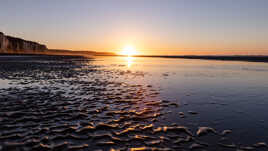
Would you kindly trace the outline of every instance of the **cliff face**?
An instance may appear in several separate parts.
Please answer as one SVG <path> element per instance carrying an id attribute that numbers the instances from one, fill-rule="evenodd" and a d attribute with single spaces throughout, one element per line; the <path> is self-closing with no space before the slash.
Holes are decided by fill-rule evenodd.
<path id="1" fill-rule="evenodd" d="M 4 34 L 0 32 L 0 51 L 4 50 L 4 45 L 3 47 L 4 43 Z"/>
<path id="2" fill-rule="evenodd" d="M 24 40 L 19 38 L 9 36 L 5 36 L 4 34 L 0 32 L 0 52 L 8 53 L 11 52 L 28 52 L 43 51 L 47 50 L 47 48 L 46 46 L 35 42 L 29 41 Z"/>

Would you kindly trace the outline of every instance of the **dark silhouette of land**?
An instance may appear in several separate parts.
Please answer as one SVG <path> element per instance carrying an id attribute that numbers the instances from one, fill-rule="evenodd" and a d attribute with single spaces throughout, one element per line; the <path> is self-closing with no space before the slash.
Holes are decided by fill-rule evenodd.
<path id="1" fill-rule="evenodd" d="M 21 38 L 14 37 L 3 34 L 5 33 L 0 32 L 0 55 L 26 55 L 63 55 L 82 56 L 102 55 L 116 55 L 113 53 L 104 52 L 86 51 L 80 51 L 62 50 L 52 49 L 48 49 L 46 45 L 38 43 L 33 41 L 25 40 Z"/>
<path id="2" fill-rule="evenodd" d="M 251 56 L 247 55 L 225 56 L 201 56 L 203 55 L 198 56 L 193 55 L 177 56 L 167 56 L 163 55 L 159 56 L 155 55 L 138 55 L 134 57 L 145 57 L 162 58 L 172 58 L 177 59 L 175 58 L 190 59 L 200 59 L 211 60 L 215 60 L 232 61 L 240 61 L 257 62 L 268 62 L 268 56 Z"/>

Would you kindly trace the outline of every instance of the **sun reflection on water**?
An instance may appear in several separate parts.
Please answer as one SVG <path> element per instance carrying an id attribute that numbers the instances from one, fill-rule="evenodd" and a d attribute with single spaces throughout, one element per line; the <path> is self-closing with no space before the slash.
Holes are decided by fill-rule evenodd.
<path id="1" fill-rule="evenodd" d="M 126 56 L 128 57 L 125 57 L 126 63 L 128 68 L 129 68 L 133 65 L 135 58 L 130 56 Z"/>

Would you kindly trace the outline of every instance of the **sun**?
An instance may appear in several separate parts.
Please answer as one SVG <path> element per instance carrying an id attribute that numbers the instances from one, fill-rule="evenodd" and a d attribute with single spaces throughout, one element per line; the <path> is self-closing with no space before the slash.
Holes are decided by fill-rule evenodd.
<path id="1" fill-rule="evenodd" d="M 137 55 L 138 53 L 136 49 L 136 48 L 131 45 L 126 45 L 119 54 L 121 55 L 130 56 Z"/>

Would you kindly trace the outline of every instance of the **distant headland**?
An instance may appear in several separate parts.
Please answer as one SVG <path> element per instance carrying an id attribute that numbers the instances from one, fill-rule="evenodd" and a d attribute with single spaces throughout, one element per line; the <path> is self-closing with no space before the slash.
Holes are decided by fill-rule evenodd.
<path id="1" fill-rule="evenodd" d="M 36 42 L 30 41 L 25 40 L 20 38 L 4 35 L 4 33 L 0 32 L 0 52 L 5 53 L 21 53 L 29 51 L 30 52 L 42 52 L 47 50 L 47 49 L 46 45 L 40 44 Z"/>
<path id="2" fill-rule="evenodd" d="M 105 52 L 85 51 L 78 51 L 66 50 L 52 49 L 48 49 L 46 45 L 38 43 L 38 42 L 31 41 L 25 40 L 21 38 L 14 37 L 3 34 L 5 33 L 0 32 L 0 54 L 6 54 L 10 55 L 14 54 L 19 55 L 23 55 L 27 54 L 27 55 L 31 54 L 46 55 L 74 55 L 83 56 L 102 55 L 116 55 L 113 53 Z"/>

